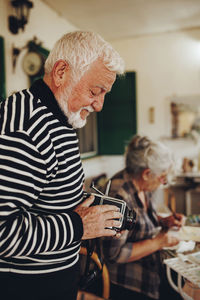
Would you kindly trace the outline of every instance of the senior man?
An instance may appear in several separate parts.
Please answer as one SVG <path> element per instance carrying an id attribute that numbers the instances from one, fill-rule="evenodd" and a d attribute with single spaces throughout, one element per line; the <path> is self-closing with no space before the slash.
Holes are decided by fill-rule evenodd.
<path id="1" fill-rule="evenodd" d="M 89 239 L 104 236 L 115 236 L 115 231 L 107 228 L 121 225 L 117 219 L 122 216 L 115 206 L 106 205 L 102 206 L 90 206 L 93 201 L 92 196 L 83 202 L 83 189 L 84 175 L 79 152 L 77 136 L 75 130 L 85 125 L 87 116 L 94 111 L 100 111 L 103 106 L 105 94 L 110 91 L 117 74 L 123 73 L 123 61 L 117 52 L 97 34 L 90 32 L 77 31 L 64 35 L 55 45 L 45 63 L 45 73 L 44 78 L 37 81 L 28 89 L 16 93 L 1 103 L 0 111 L 0 267 L 1 295 L 5 295 L 6 300 L 27 300 L 76 299 L 79 270 L 79 252 L 81 239 Z"/>

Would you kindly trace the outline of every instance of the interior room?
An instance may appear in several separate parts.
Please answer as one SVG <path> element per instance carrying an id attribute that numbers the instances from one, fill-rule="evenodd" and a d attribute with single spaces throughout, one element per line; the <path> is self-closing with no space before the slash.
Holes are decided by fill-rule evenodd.
<path id="1" fill-rule="evenodd" d="M 175 212 L 188 216 L 200 216 L 200 0 L 194 0 L 114 0 L 91 1 L 87 0 L 37 0 L 27 1 L 30 5 L 25 5 L 22 23 L 16 21 L 18 17 L 16 1 L 8 0 L 0 0 L 0 99 L 2 100 L 19 90 L 29 88 L 34 80 L 42 76 L 44 72 L 44 62 L 56 41 L 64 34 L 71 31 L 82 30 L 94 31 L 99 34 L 114 47 L 125 61 L 125 76 L 118 77 L 111 92 L 106 96 L 103 112 L 91 114 L 85 127 L 77 131 L 85 179 L 86 191 L 91 192 L 90 186 L 93 180 L 98 188 L 117 172 L 125 167 L 124 151 L 131 137 L 137 134 L 142 136 L 146 136 L 169 147 L 173 154 L 175 163 L 176 174 L 174 184 L 160 187 L 154 195 L 155 206 L 160 214 Z M 91 299 L 98 299 L 93 295 Z M 200 218 L 195 222 L 200 223 Z"/>

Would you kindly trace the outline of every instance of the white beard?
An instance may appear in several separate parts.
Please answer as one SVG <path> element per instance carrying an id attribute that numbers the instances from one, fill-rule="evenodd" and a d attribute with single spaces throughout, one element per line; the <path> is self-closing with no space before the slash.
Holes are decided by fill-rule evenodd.
<path id="1" fill-rule="evenodd" d="M 67 112 L 66 115 L 68 117 L 68 121 L 70 125 L 71 124 L 73 128 L 80 128 L 84 127 L 87 121 L 87 119 L 82 119 L 80 115 L 80 114 L 82 110 L 82 108 L 77 112 Z"/>
<path id="2" fill-rule="evenodd" d="M 80 114 L 83 109 L 85 109 L 89 112 L 93 112 L 95 110 L 90 106 L 82 107 L 79 111 L 75 112 L 69 112 L 68 109 L 67 100 L 68 98 L 66 94 L 68 94 L 65 92 L 62 96 L 59 101 L 59 104 L 62 110 L 67 117 L 68 119 L 68 123 L 73 126 L 72 127 L 76 129 L 76 128 L 80 128 L 84 127 L 87 121 L 87 118 L 83 119 L 82 119 Z"/>

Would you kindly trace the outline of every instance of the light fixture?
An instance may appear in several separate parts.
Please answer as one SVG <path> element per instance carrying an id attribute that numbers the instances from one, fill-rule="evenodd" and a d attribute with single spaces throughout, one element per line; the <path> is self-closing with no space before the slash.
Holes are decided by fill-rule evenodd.
<path id="1" fill-rule="evenodd" d="M 33 3 L 31 1 L 27 0 L 12 0 L 11 3 L 11 4 L 14 8 L 16 13 L 16 16 L 11 15 L 8 20 L 9 24 L 9 29 L 13 34 L 17 34 L 20 28 L 23 32 L 25 26 L 28 22 L 29 14 L 29 10 L 33 7 Z"/>

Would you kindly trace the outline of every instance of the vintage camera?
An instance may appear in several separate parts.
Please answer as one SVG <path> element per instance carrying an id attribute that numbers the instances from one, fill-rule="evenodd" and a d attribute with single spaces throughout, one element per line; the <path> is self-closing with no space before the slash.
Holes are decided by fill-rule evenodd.
<path id="1" fill-rule="evenodd" d="M 91 188 L 92 188 L 99 193 L 98 194 L 94 193 L 88 193 L 84 192 L 84 198 L 88 198 L 91 194 L 95 197 L 94 201 L 92 205 L 106 205 L 106 204 L 110 205 L 114 205 L 118 207 L 120 211 L 123 216 L 120 220 L 122 225 L 119 227 L 112 227 L 108 229 L 113 229 L 116 231 L 129 230 L 133 229 L 134 226 L 136 222 L 136 212 L 128 208 L 126 202 L 123 200 L 107 196 L 109 189 L 111 181 L 110 180 L 107 186 L 105 195 L 97 189 L 94 186 L 92 182 Z"/>

